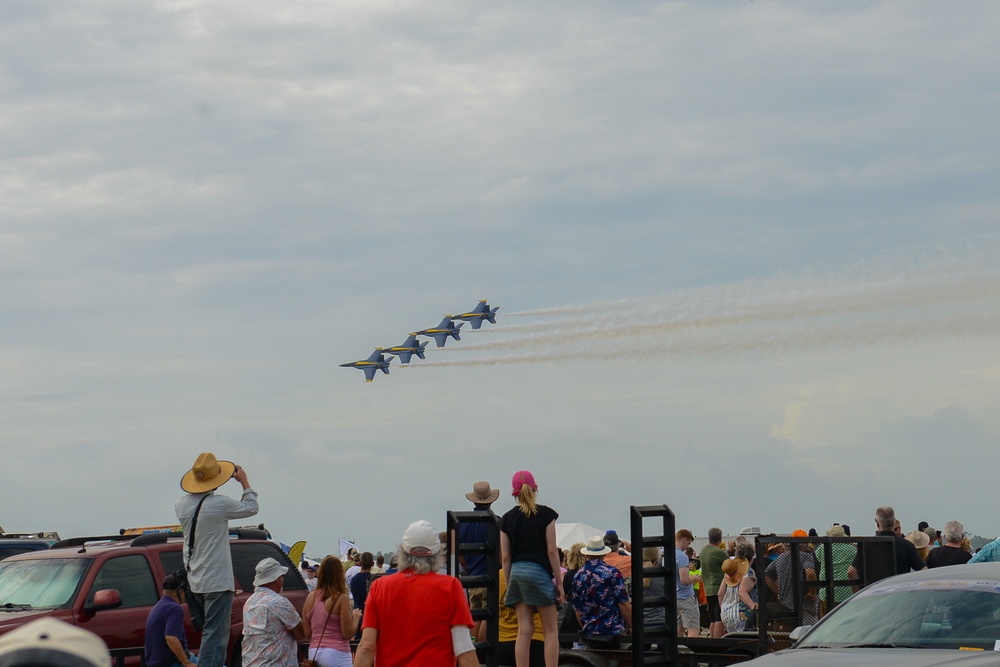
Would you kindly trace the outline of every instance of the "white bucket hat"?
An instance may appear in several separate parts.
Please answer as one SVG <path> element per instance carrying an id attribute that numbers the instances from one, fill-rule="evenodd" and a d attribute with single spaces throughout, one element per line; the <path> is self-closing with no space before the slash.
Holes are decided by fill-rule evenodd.
<path id="1" fill-rule="evenodd" d="M 276 580 L 287 573 L 288 568 L 278 563 L 274 558 L 268 557 L 259 562 L 255 569 L 255 578 L 253 582 L 255 586 L 261 586 L 272 582 Z"/>

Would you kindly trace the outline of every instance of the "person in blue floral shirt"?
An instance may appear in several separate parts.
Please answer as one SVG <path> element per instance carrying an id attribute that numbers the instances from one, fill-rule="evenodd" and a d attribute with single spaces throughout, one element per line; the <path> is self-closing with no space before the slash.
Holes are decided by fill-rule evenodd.
<path id="1" fill-rule="evenodd" d="M 595 536 L 588 539 L 587 545 L 580 553 L 588 558 L 574 577 L 572 585 L 572 603 L 579 618 L 584 636 L 591 637 L 600 635 L 613 636 L 630 633 L 632 625 L 632 609 L 624 581 L 618 569 L 604 562 L 604 556 L 611 551 L 604 543 L 602 536 Z"/>

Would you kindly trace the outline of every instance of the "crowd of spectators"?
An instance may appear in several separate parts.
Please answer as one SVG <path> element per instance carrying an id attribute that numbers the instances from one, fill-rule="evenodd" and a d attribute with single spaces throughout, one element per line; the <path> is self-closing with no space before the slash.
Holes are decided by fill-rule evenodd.
<path id="1" fill-rule="evenodd" d="M 821 539 L 815 529 L 793 531 L 788 538 L 756 542 L 742 535 L 726 543 L 719 527 L 708 528 L 706 545 L 696 554 L 692 530 L 682 528 L 676 532 L 672 568 L 662 569 L 670 554 L 657 547 L 643 548 L 641 580 L 634 580 L 632 546 L 612 529 L 571 546 L 565 553 L 556 545 L 556 511 L 537 502 L 538 486 L 531 472 L 522 470 L 513 475 L 511 489 L 516 505 L 499 518 L 490 509 L 501 493 L 486 482 L 477 482 L 465 497 L 488 519 L 460 525 L 457 535 L 447 536 L 425 521 L 411 523 L 387 566 L 383 556 L 351 549 L 344 563 L 329 555 L 317 566 L 303 561 L 301 573 L 310 592 L 301 616 L 281 593 L 288 568 L 269 557 L 256 565 L 255 591 L 243 608 L 242 658 L 244 667 L 298 666 L 297 642 L 309 640 L 307 667 L 355 665 L 478 664 L 472 638 L 483 640 L 487 634 L 484 622 L 473 623 L 472 609 L 486 609 L 487 589 L 478 586 L 465 590 L 457 578 L 446 576 L 444 557 L 456 542 L 485 542 L 493 521 L 499 529 L 500 595 L 498 654 L 503 665 L 556 667 L 561 642 L 614 648 L 633 633 L 633 593 L 643 589 L 642 627 L 689 637 L 715 637 L 756 628 L 761 605 L 769 620 L 794 626 L 812 624 L 862 586 L 892 574 L 937 567 L 1000 560 L 1000 538 L 973 554 L 962 524 L 952 519 L 939 532 L 923 521 L 906 534 L 892 506 L 875 510 L 875 540 L 856 540 L 846 524 L 833 524 Z M 224 533 L 226 519 L 256 513 L 256 496 L 240 467 L 203 453 L 181 482 L 186 494 L 177 503 L 178 518 L 192 534 L 200 514 L 199 544 Z M 179 605 L 190 601 L 173 574 L 162 582 L 165 595 L 150 615 L 146 636 L 146 663 L 152 667 L 191 667 L 200 659 L 188 650 Z M 205 606 L 205 636 L 202 640 L 202 666 L 208 643 L 213 663 L 221 653 L 209 638 L 221 625 L 218 600 L 233 596 L 221 583 L 200 583 L 217 569 L 219 581 L 231 579 L 231 564 L 216 556 L 224 551 L 211 543 L 202 549 L 184 551 L 194 597 Z M 462 575 L 487 575 L 489 560 L 484 553 L 459 557 L 455 563 Z M 240 502 L 214 495 L 214 489 L 234 477 L 245 489 Z M 668 618 L 664 602 L 673 596 L 677 618 Z M 673 591 L 662 574 L 673 569 Z M 358 644 L 352 656 L 351 639 Z"/>

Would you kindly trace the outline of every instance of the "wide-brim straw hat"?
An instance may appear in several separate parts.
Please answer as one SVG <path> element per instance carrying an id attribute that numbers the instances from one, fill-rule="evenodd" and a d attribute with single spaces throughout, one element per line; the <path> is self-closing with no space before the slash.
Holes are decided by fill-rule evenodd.
<path id="1" fill-rule="evenodd" d="M 478 504 L 490 504 L 497 500 L 500 494 L 500 489 L 492 489 L 490 483 L 485 481 L 475 482 L 472 492 L 465 494 L 467 499 L 472 502 Z"/>
<path id="2" fill-rule="evenodd" d="M 588 537 L 586 546 L 581 550 L 581 554 L 587 556 L 598 556 L 605 555 L 611 552 L 611 548 L 604 543 L 604 538 L 600 535 Z"/>
<path id="3" fill-rule="evenodd" d="M 734 558 L 723 561 L 721 569 L 725 575 L 724 578 L 727 585 L 732 586 L 737 586 L 745 576 L 749 569 L 749 562 L 743 558 Z"/>
<path id="4" fill-rule="evenodd" d="M 913 543 L 916 548 L 919 549 L 923 548 L 929 545 L 930 541 L 929 537 L 924 531 L 915 530 L 907 534 L 905 539 Z"/>
<path id="5" fill-rule="evenodd" d="M 184 491 L 195 494 L 211 491 L 225 484 L 235 473 L 236 465 L 229 461 L 220 461 L 211 453 L 201 453 L 192 467 L 182 478 L 180 485 Z"/>

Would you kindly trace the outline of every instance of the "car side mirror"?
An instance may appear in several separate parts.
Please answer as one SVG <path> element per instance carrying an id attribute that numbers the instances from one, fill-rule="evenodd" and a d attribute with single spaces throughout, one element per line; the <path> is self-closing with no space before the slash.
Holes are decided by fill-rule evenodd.
<path id="1" fill-rule="evenodd" d="M 793 642 L 798 640 L 813 626 L 809 625 L 804 626 L 800 626 L 795 628 L 790 632 L 788 636 L 789 640 Z"/>
<path id="2" fill-rule="evenodd" d="M 93 600 L 85 606 L 84 611 L 88 613 L 94 613 L 101 610 L 111 609 L 120 607 L 122 603 L 120 593 L 115 589 L 103 589 L 95 592 Z"/>

